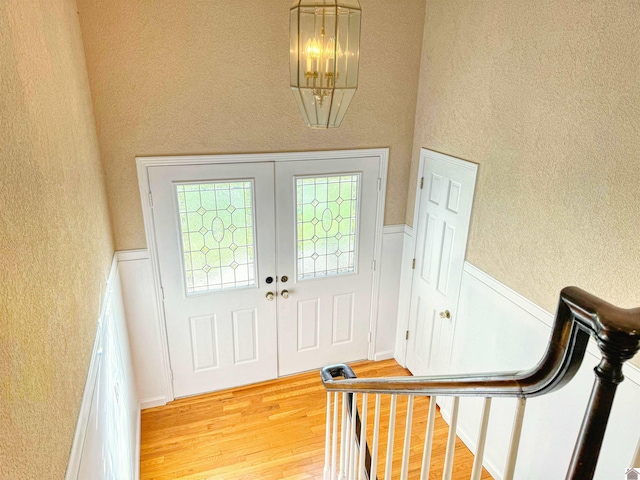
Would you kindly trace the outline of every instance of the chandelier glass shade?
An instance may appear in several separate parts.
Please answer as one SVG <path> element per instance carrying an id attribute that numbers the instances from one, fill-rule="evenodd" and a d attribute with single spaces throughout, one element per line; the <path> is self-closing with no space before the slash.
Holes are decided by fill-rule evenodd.
<path id="1" fill-rule="evenodd" d="M 290 13 L 290 63 L 291 87 L 306 125 L 313 128 L 330 128 L 340 126 L 358 85 L 358 75 L 361 11 L 359 0 L 294 0 Z"/>

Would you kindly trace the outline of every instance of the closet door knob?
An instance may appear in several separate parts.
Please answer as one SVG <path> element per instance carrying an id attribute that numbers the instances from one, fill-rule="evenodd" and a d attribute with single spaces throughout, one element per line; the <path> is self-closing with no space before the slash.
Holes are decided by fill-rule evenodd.
<path id="1" fill-rule="evenodd" d="M 272 292 L 267 292 L 265 296 L 268 301 L 273 301 L 274 297 L 274 293 Z"/>
<path id="2" fill-rule="evenodd" d="M 281 295 L 284 299 L 290 298 L 289 297 L 289 291 L 285 289 L 286 290 L 282 290 Z"/>
<path id="3" fill-rule="evenodd" d="M 440 318 L 445 319 L 450 319 L 451 317 L 449 309 L 439 313 Z"/>

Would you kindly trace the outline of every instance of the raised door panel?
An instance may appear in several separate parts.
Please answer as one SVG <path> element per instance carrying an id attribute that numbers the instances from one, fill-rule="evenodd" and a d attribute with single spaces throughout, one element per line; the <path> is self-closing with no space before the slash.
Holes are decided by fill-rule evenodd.
<path id="1" fill-rule="evenodd" d="M 450 274 L 452 266 L 452 256 L 454 252 L 455 233 L 456 229 L 454 225 L 445 222 L 442 231 L 442 241 L 439 253 L 440 260 L 437 281 L 437 290 L 441 293 L 446 296 L 449 290 Z"/>
<path id="2" fill-rule="evenodd" d="M 314 349 L 320 348 L 320 329 L 319 306 L 319 299 L 315 298 L 297 302 L 297 348 L 299 352 Z"/>
<path id="3" fill-rule="evenodd" d="M 353 337 L 354 319 L 354 293 L 346 293 L 333 296 L 333 312 L 332 319 L 333 345 L 351 342 Z"/>
<path id="4" fill-rule="evenodd" d="M 256 320 L 257 312 L 254 307 L 253 309 L 246 309 L 233 312 L 233 334 L 234 356 L 234 364 L 237 365 L 243 363 L 258 361 L 258 334 Z M 273 346 L 265 345 L 266 348 L 273 348 Z"/>
<path id="5" fill-rule="evenodd" d="M 218 338 L 215 315 L 204 315 L 190 318 L 190 331 L 191 349 L 193 361 L 193 371 L 196 372 L 218 367 L 219 365 L 219 351 Z"/>

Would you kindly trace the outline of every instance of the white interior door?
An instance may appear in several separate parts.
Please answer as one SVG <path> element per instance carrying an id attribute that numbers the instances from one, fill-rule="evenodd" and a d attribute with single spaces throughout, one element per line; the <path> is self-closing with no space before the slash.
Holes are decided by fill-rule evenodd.
<path id="1" fill-rule="evenodd" d="M 466 248 L 476 175 L 477 165 L 423 149 L 422 158 L 422 191 L 418 198 L 415 254 L 407 345 L 406 366 L 415 375 L 444 373 L 448 367 L 453 332 Z"/>
<path id="2" fill-rule="evenodd" d="M 378 191 L 379 159 L 374 157 L 340 160 L 279 162 L 276 166 L 276 197 L 278 224 L 278 322 L 279 374 L 284 375 L 321 367 L 332 363 L 345 362 L 367 358 L 369 341 L 376 213 Z"/>
<path id="3" fill-rule="evenodd" d="M 160 166 L 149 168 L 149 180 L 153 202 L 153 216 L 164 301 L 166 325 L 175 397 L 182 397 L 277 377 L 276 330 L 276 301 L 265 298 L 276 282 L 268 284 L 265 279 L 270 276 L 275 278 L 275 251 L 274 176 L 272 163 Z"/>

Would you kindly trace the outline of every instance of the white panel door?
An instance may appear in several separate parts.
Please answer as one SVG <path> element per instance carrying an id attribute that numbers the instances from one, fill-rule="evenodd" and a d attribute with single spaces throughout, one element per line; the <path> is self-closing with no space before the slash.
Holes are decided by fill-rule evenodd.
<path id="1" fill-rule="evenodd" d="M 317 368 L 334 363 L 342 363 L 367 358 L 371 312 L 375 227 L 378 190 L 379 159 L 375 157 L 340 160 L 277 162 L 276 167 L 276 194 L 278 242 L 278 318 L 279 374 L 284 375 Z"/>
<path id="2" fill-rule="evenodd" d="M 415 375 L 444 373 L 448 366 L 455 318 L 465 255 L 477 168 L 474 164 L 423 149 L 422 193 L 419 197 L 415 254 L 407 345 L 406 366 Z"/>
<path id="3" fill-rule="evenodd" d="M 271 379 L 277 377 L 276 330 L 276 302 L 265 297 L 276 286 L 265 281 L 268 276 L 275 277 L 275 249 L 274 176 L 272 163 L 156 166 L 148 168 L 153 205 L 153 216 L 163 293 L 167 333 L 175 396 L 180 397 Z"/>

